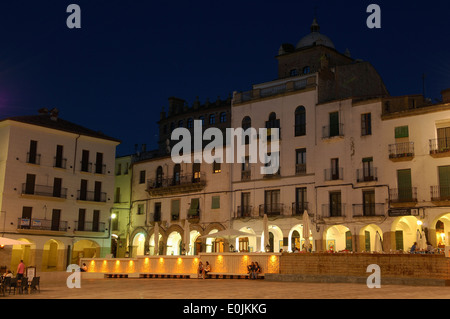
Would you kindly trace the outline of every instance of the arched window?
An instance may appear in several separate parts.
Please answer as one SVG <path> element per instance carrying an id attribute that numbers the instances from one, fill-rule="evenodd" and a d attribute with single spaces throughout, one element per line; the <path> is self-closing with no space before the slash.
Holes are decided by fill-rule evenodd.
<path id="1" fill-rule="evenodd" d="M 183 127 L 183 120 L 179 120 L 178 125 L 178 127 Z"/>
<path id="2" fill-rule="evenodd" d="M 311 70 L 309 66 L 305 66 L 303 69 L 303 74 L 309 74 Z"/>
<path id="3" fill-rule="evenodd" d="M 223 123 L 227 121 L 227 119 L 226 112 L 221 112 L 220 115 L 220 123 Z"/>
<path id="4" fill-rule="evenodd" d="M 205 117 L 204 116 L 200 116 L 199 119 L 200 120 L 202 121 L 202 125 L 206 124 L 205 123 Z"/>
<path id="5" fill-rule="evenodd" d="M 163 177 L 163 170 L 162 166 L 160 166 L 157 168 L 156 175 L 156 182 L 155 186 L 158 187 L 162 187 Z"/>
<path id="6" fill-rule="evenodd" d="M 173 185 L 179 185 L 181 180 L 181 168 L 180 164 L 176 164 L 174 167 L 173 176 Z"/>
<path id="7" fill-rule="evenodd" d="M 306 113 L 305 108 L 304 106 L 300 106 L 296 108 L 295 113 L 295 136 L 302 136 L 306 135 Z"/>
<path id="8" fill-rule="evenodd" d="M 215 124 L 215 114 L 211 114 L 209 117 L 209 124 Z"/>
<path id="9" fill-rule="evenodd" d="M 271 129 L 275 128 L 279 129 L 279 137 L 281 137 L 280 128 L 280 121 L 277 117 L 275 112 L 271 112 L 273 113 L 270 113 L 268 121 L 266 121 L 267 135 L 268 142 L 270 139 L 271 141 Z"/>
<path id="10" fill-rule="evenodd" d="M 245 131 L 250 128 L 251 128 L 251 118 L 249 116 L 245 116 L 242 121 L 242 123 L 241 125 L 243 130 Z M 249 135 L 244 135 L 245 140 L 244 143 L 249 145 L 250 137 Z"/>

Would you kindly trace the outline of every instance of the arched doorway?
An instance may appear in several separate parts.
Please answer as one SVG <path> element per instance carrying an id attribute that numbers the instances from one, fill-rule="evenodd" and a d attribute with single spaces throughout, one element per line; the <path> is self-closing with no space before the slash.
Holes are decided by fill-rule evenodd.
<path id="1" fill-rule="evenodd" d="M 132 256 L 140 256 L 145 255 L 145 241 L 146 237 L 144 233 L 137 233 L 134 237 L 132 244 L 133 248 L 133 252 Z"/>
<path id="2" fill-rule="evenodd" d="M 182 246 L 181 248 L 182 242 L 182 237 L 179 232 L 175 231 L 171 233 L 170 233 L 167 240 L 167 255 L 179 255 L 181 254 Z"/>
<path id="3" fill-rule="evenodd" d="M 12 247 L 11 260 L 10 267 L 12 271 L 16 270 L 21 259 L 26 266 L 35 266 L 36 264 L 35 255 L 36 245 L 31 241 L 27 239 L 23 238 L 19 238 L 18 240 L 28 242 L 31 244 L 29 245 L 13 245 Z"/>
<path id="4" fill-rule="evenodd" d="M 249 233 L 249 237 L 240 237 L 236 238 L 236 241 L 235 246 L 239 252 L 252 252 L 256 251 L 256 247 L 257 243 L 255 232 L 251 227 L 242 227 L 239 231 L 247 233 Z"/>
<path id="5" fill-rule="evenodd" d="M 359 251 L 370 252 L 375 252 L 373 251 L 381 252 L 383 249 L 383 232 L 379 226 L 373 224 L 369 224 L 361 229 L 359 234 L 360 236 L 360 246 Z M 381 245 L 380 242 L 380 237 L 381 239 Z"/>
<path id="6" fill-rule="evenodd" d="M 90 240 L 79 240 L 73 245 L 72 254 L 72 258 L 71 263 L 74 264 L 79 264 L 79 259 L 82 258 L 93 258 L 100 257 L 100 245 L 94 241 Z"/>
<path id="7" fill-rule="evenodd" d="M 269 247 L 264 247 L 264 233 L 261 237 L 261 251 L 275 252 L 279 252 L 280 248 L 282 248 L 283 239 L 283 235 L 281 230 L 278 226 L 272 225 L 268 225 L 269 231 Z"/>
<path id="8" fill-rule="evenodd" d="M 64 258 L 64 245 L 60 240 L 51 239 L 45 243 L 42 256 L 42 266 L 41 271 L 60 271 L 64 270 L 65 259 Z"/>
<path id="9" fill-rule="evenodd" d="M 353 250 L 352 235 L 349 229 L 342 225 L 335 225 L 330 227 L 329 227 L 325 234 L 325 242 L 327 251 L 332 251 L 336 252 L 346 250 L 351 251 Z"/>
<path id="10" fill-rule="evenodd" d="M 395 235 L 395 249 L 403 251 L 409 251 L 411 247 L 417 239 L 417 233 L 418 225 L 417 223 L 418 219 L 414 216 L 403 216 L 397 218 L 392 224 L 392 230 Z"/>

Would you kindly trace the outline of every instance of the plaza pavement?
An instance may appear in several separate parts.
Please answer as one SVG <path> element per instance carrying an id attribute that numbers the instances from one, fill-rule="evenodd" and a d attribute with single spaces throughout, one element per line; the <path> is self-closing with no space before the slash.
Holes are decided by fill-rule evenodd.
<path id="1" fill-rule="evenodd" d="M 231 279 L 134 279 L 116 278 L 118 279 L 81 279 L 81 288 L 68 288 L 65 281 L 55 282 L 41 282 L 40 292 L 21 295 L 17 293 L 0 297 L 0 300 L 19 299 L 25 300 L 30 299 L 182 299 L 186 300 L 205 299 L 303 299 L 450 299 L 450 287 L 425 286 L 385 285 L 381 282 L 381 288 L 369 288 L 364 284 L 336 283 L 277 282 L 264 280 Z"/>

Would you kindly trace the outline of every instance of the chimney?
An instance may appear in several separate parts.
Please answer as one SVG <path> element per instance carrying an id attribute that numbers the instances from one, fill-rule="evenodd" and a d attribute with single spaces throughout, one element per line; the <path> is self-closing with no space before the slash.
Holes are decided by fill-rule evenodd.
<path id="1" fill-rule="evenodd" d="M 52 108 L 54 109 L 50 110 L 50 119 L 54 121 L 57 121 L 59 112 L 60 111 L 56 108 Z"/>
<path id="2" fill-rule="evenodd" d="M 442 91 L 441 92 L 443 103 L 450 103 L 450 88 L 449 88 L 447 89 L 446 89 Z"/>

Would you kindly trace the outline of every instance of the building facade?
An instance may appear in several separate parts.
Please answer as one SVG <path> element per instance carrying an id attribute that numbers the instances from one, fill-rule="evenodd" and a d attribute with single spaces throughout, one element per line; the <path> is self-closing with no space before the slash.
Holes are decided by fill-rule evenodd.
<path id="1" fill-rule="evenodd" d="M 0 121 L 1 154 L 0 207 L 2 218 L 2 232 L 4 236 L 29 242 L 31 245 L 4 247 L 1 252 L 3 263 L 14 271 L 21 258 L 27 266 L 35 266 L 39 271 L 65 270 L 68 264 L 77 263 L 80 257 L 104 256 L 110 252 L 110 216 L 113 203 L 114 186 L 114 169 L 115 151 L 118 140 L 59 118 L 57 110 L 41 110 L 38 115 L 14 117 Z"/>

